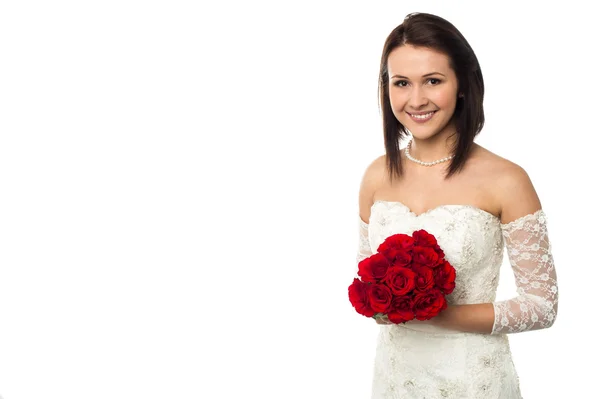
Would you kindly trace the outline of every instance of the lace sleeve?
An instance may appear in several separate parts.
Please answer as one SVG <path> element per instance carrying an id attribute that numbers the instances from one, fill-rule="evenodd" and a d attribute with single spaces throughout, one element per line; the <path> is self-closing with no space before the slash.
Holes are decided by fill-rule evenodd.
<path id="1" fill-rule="evenodd" d="M 369 224 L 364 222 L 359 215 L 358 219 L 359 227 L 359 234 L 358 249 L 356 259 L 357 263 L 368 257 L 372 255 L 370 244 L 368 231 L 369 229 Z"/>
<path id="2" fill-rule="evenodd" d="M 505 241 L 509 259 L 515 278 L 518 295 L 510 300 L 493 302 L 495 317 L 492 334 L 514 333 L 551 327 L 557 317 L 558 303 L 558 294 L 557 277 L 548 236 L 546 221 L 546 216 L 541 209 L 534 213 L 527 215 L 507 224 L 502 224 L 502 233 Z"/>

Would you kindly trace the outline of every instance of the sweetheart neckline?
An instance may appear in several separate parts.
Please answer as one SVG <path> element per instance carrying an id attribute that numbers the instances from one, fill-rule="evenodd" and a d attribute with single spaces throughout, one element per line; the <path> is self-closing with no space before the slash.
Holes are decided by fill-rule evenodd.
<path id="1" fill-rule="evenodd" d="M 502 223 L 500 218 L 482 209 L 472 205 L 466 204 L 442 204 L 428 210 L 418 215 L 411 210 L 407 205 L 399 201 L 375 200 L 371 206 L 371 211 L 377 203 L 383 203 L 400 205 L 402 207 L 411 215 L 417 219 L 424 215 L 426 215 L 438 209 L 446 207 L 461 207 L 474 210 L 482 214 L 495 220 L 501 227 L 503 231 L 512 231 L 513 228 L 517 228 L 526 222 L 532 219 L 535 220 L 540 220 L 545 224 L 546 212 L 541 208 L 531 213 L 522 216 L 512 221 L 506 223 Z M 362 226 L 369 226 L 370 223 L 365 223 L 359 216 L 359 220 Z"/>
<path id="2" fill-rule="evenodd" d="M 410 209 L 407 205 L 399 201 L 379 200 L 375 200 L 371 208 L 377 203 L 397 204 L 404 208 L 410 214 L 416 218 L 419 218 L 428 214 L 438 209 L 450 207 L 459 207 L 471 209 L 479 212 L 500 222 L 500 218 L 497 216 L 491 213 L 473 205 L 467 204 L 442 204 L 429 209 L 419 214 L 417 214 Z"/>

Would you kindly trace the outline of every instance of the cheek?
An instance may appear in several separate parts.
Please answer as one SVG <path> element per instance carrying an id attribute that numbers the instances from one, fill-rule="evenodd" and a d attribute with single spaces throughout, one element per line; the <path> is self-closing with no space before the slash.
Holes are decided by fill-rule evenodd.
<path id="1" fill-rule="evenodd" d="M 394 113 L 398 115 L 403 114 L 403 111 L 407 102 L 407 100 L 406 95 L 401 94 L 397 93 L 391 93 L 389 97 L 390 101 L 391 107 Z"/>
<path id="2" fill-rule="evenodd" d="M 394 87 L 390 87 L 388 88 L 389 98 L 390 102 L 393 109 L 395 109 L 399 107 L 403 107 L 406 102 L 407 98 L 406 100 L 407 95 L 405 91 L 397 90 L 398 89 Z"/>
<path id="3" fill-rule="evenodd" d="M 456 105 L 456 97 L 457 95 L 455 90 L 441 90 L 432 95 L 431 100 L 439 107 L 445 109 L 454 109 Z"/>

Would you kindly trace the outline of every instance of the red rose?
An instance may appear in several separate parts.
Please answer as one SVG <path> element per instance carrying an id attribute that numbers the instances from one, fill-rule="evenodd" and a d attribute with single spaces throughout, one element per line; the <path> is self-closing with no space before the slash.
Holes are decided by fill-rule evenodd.
<path id="1" fill-rule="evenodd" d="M 415 318 L 422 321 L 430 319 L 435 316 L 441 311 L 447 308 L 447 303 L 443 294 L 438 290 L 431 290 L 425 293 L 417 293 L 414 300 Z"/>
<path id="2" fill-rule="evenodd" d="M 435 283 L 435 277 L 434 272 L 430 267 L 421 266 L 413 269 L 416 273 L 415 284 L 415 290 L 421 292 L 425 292 L 429 290 L 434 287 Z"/>
<path id="3" fill-rule="evenodd" d="M 434 249 L 438 255 L 439 260 L 438 265 L 439 265 L 444 262 L 445 255 L 444 251 L 438 246 L 440 245 L 436 245 L 435 244 Z"/>
<path id="4" fill-rule="evenodd" d="M 409 252 L 402 250 L 397 250 L 393 255 L 394 257 L 392 261 L 393 265 L 395 266 L 404 267 L 409 266 L 412 260 L 412 257 Z M 393 250 L 390 250 L 390 255 L 392 255 Z"/>
<path id="5" fill-rule="evenodd" d="M 363 282 L 356 278 L 354 278 L 353 283 L 349 286 L 348 291 L 349 295 L 349 299 L 352 305 L 359 314 L 369 317 L 371 317 L 376 313 L 370 306 L 368 297 L 367 292 L 368 288 L 368 284 Z"/>
<path id="6" fill-rule="evenodd" d="M 445 261 L 435 270 L 435 283 L 437 287 L 441 290 L 443 294 L 447 295 L 453 292 L 455 286 L 456 270 L 449 262 Z"/>
<path id="7" fill-rule="evenodd" d="M 387 313 L 389 309 L 393 296 L 391 291 L 386 285 L 380 284 L 369 284 L 367 290 L 367 295 L 369 303 L 372 309 L 377 313 Z"/>
<path id="8" fill-rule="evenodd" d="M 384 278 L 390 266 L 390 263 L 386 257 L 381 254 L 377 253 L 364 259 L 358 263 L 358 276 L 361 277 L 362 281 L 374 283 L 379 282 Z"/>
<path id="9" fill-rule="evenodd" d="M 391 290 L 394 295 L 402 296 L 408 294 L 414 289 L 415 285 L 415 279 L 416 275 L 411 269 L 404 267 L 393 267 L 388 270 L 386 278 L 384 281 Z"/>
<path id="10" fill-rule="evenodd" d="M 415 315 L 413 309 L 413 299 L 409 296 L 398 296 L 393 299 L 390 310 L 388 315 L 388 319 L 392 322 L 397 324 L 406 322 L 414 319 Z"/>
<path id="11" fill-rule="evenodd" d="M 433 247 L 437 245 L 437 241 L 435 237 L 427 232 L 427 231 L 421 229 L 413 232 L 412 237 L 413 237 L 415 242 L 415 246 L 429 247 Z"/>
<path id="12" fill-rule="evenodd" d="M 390 261 L 395 261 L 397 252 L 409 252 L 413 248 L 414 244 L 414 239 L 408 235 L 402 234 L 395 234 L 386 238 L 378 247 L 377 252 L 381 253 L 390 259 Z"/>
<path id="13" fill-rule="evenodd" d="M 437 252 L 431 247 L 427 247 L 415 246 L 413 250 L 413 263 L 417 266 L 424 266 L 432 268 L 438 265 L 440 260 Z"/>

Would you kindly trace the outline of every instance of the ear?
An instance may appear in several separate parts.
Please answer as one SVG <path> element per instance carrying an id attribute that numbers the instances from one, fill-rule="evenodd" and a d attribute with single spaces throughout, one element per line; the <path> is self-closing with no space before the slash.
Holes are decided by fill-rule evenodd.
<path id="1" fill-rule="evenodd" d="M 464 96 L 464 94 L 463 93 L 459 93 L 458 96 L 459 98 L 463 98 Z"/>

